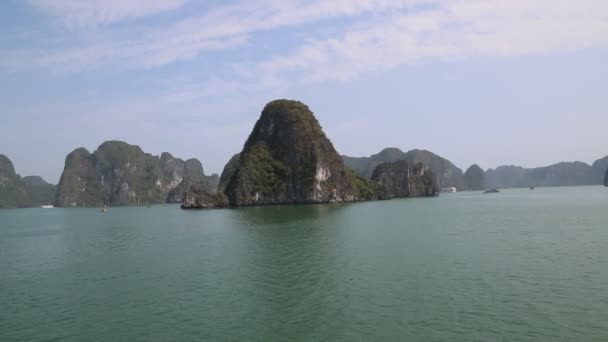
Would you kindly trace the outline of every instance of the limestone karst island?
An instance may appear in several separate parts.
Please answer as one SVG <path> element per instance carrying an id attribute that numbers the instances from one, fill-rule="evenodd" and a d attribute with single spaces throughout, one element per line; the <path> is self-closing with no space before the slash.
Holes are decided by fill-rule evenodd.
<path id="1" fill-rule="evenodd" d="M 185 209 L 217 208 L 281 204 L 334 203 L 379 200 L 404 197 L 436 197 L 442 189 L 480 191 L 486 189 L 528 187 L 566 186 L 608 184 L 608 156 L 597 160 L 591 165 L 580 162 L 563 162 L 549 166 L 529 169 L 517 166 L 502 166 L 484 171 L 475 163 L 464 172 L 448 160 L 425 150 L 416 149 L 404 152 L 397 148 L 387 148 L 369 157 L 349 157 L 338 153 L 308 106 L 299 101 L 282 99 L 270 102 L 263 109 L 241 152 L 230 158 L 221 175 L 206 175 L 200 161 L 195 159 L 182 160 L 167 152 L 157 156 L 146 153 L 138 146 L 119 141 L 105 141 L 92 153 L 84 148 L 77 148 L 66 156 L 64 169 L 58 185 L 49 184 L 39 176 L 19 176 L 8 156 L 0 155 L 0 207 L 33 207 L 51 204 L 58 207 L 89 207 L 178 203 Z"/>

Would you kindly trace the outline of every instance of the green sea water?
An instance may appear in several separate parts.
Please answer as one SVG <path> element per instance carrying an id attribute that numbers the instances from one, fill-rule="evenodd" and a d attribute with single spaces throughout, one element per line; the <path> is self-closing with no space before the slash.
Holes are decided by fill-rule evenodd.
<path id="1" fill-rule="evenodd" d="M 474 192 L 443 194 L 438 198 L 410 199 L 337 205 L 282 206 L 198 211 L 181 211 L 175 205 L 111 208 L 106 214 L 94 209 L 32 209 L 0 210 L 0 341 L 608 341 L 608 189 L 600 186 L 503 190 L 499 195 Z"/>

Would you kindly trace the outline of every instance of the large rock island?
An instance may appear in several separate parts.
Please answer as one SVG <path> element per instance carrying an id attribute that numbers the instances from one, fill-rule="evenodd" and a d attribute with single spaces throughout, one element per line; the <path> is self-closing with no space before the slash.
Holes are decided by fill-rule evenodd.
<path id="1" fill-rule="evenodd" d="M 211 178 L 204 175 L 202 164 L 194 158 L 184 161 L 165 152 L 159 157 L 143 152 L 139 146 L 129 144 L 119 141 L 108 141 L 103 143 L 92 153 L 83 148 L 79 148 L 70 153 L 66 158 L 65 165 L 56 194 L 55 206 L 89 206 L 145 204 L 154 203 L 179 202 L 183 201 L 185 191 L 193 184 L 203 184 L 207 190 L 214 193 L 217 182 L 217 176 Z"/>
<path id="2" fill-rule="evenodd" d="M 306 105 L 298 101 L 286 100 L 275 100 L 266 105 L 247 140 L 241 153 L 233 157 L 225 168 L 220 180 L 220 194 L 216 195 L 205 193 L 200 187 L 192 186 L 186 195 L 182 208 L 224 207 L 226 203 L 231 206 L 242 206 L 276 204 L 346 202 L 383 199 L 402 196 L 418 196 L 435 195 L 436 182 L 431 172 L 424 174 L 423 167 L 410 172 L 408 167 L 392 173 L 379 171 L 378 181 L 370 180 L 357 174 L 347 167 L 331 142 L 326 136 L 314 115 Z M 393 191 L 395 185 L 408 187 L 409 182 L 416 183 L 415 177 L 423 177 L 425 183 L 413 191 L 399 192 Z M 408 171 L 412 176 L 411 180 L 407 178 Z M 397 180 L 390 177 L 404 177 Z"/>

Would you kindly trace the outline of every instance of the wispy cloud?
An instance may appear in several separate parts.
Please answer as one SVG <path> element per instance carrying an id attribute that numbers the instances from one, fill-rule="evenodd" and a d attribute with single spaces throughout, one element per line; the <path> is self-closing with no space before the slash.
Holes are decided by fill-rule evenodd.
<path id="1" fill-rule="evenodd" d="M 314 23 L 333 18 L 351 18 L 348 24 L 338 25 L 331 34 L 323 37 L 290 37 L 298 47 L 290 51 L 278 46 L 268 55 L 251 60 L 241 60 L 237 69 L 228 64 L 220 65 L 222 76 L 211 75 L 203 83 L 224 82 L 217 92 L 253 86 L 282 87 L 294 82 L 343 81 L 356 78 L 365 73 L 386 70 L 409 63 L 477 57 L 504 57 L 574 50 L 608 45 L 608 2 L 601 0 L 570 1 L 566 0 L 494 0 L 338 0 L 328 1 L 267 0 L 253 2 L 247 1 L 218 6 L 203 13 L 188 14 L 163 27 L 107 28 L 89 36 L 80 34 L 74 43 L 34 50 L 4 50 L 0 69 L 19 71 L 37 69 L 60 71 L 76 71 L 91 68 L 108 68 L 118 70 L 162 67 L 178 62 L 202 58 L 205 52 L 239 48 L 259 33 Z M 136 0 L 83 2 L 75 0 L 30 0 L 37 6 L 70 21 L 110 23 L 178 8 L 187 0 L 152 1 Z"/>
<path id="2" fill-rule="evenodd" d="M 294 52 L 274 57 L 257 65 L 260 75 L 276 82 L 286 79 L 296 79 L 305 82 L 327 80 L 348 80 L 366 72 L 390 69 L 403 64 L 474 57 L 505 57 L 575 50 L 608 45 L 608 3 L 599 1 L 534 1 L 513 0 L 508 1 L 446 1 L 438 8 L 412 13 L 402 13 L 363 23 L 358 23 L 344 32 L 341 36 L 309 42 Z"/>
<path id="3" fill-rule="evenodd" d="M 29 0 L 29 3 L 35 8 L 43 12 L 58 18 L 68 27 L 78 27 L 103 24 L 109 24 L 117 22 L 146 16 L 162 12 L 176 9 L 184 5 L 189 0 Z"/>
<path id="4" fill-rule="evenodd" d="M 163 27 L 96 30 L 94 34 L 89 37 L 80 30 L 74 43 L 51 48 L 9 51 L 4 54 L 8 57 L 0 66 L 10 70 L 19 70 L 35 68 L 68 70 L 72 71 L 92 67 L 106 66 L 110 67 L 147 68 L 161 66 L 198 57 L 205 51 L 229 48 L 242 44 L 248 35 L 260 32 L 301 25 L 338 17 L 353 16 L 372 11 L 376 12 L 403 9 L 419 1 L 354 0 L 350 1 L 339 0 L 331 1 L 284 1 L 268 0 L 253 2 L 245 1 L 217 7 L 202 14 L 191 15 Z M 167 3 L 153 3 L 147 6 L 138 0 L 129 0 L 124 3 L 112 1 L 107 2 L 101 1 L 90 4 L 77 1 L 59 0 L 31 0 L 40 7 L 59 14 L 66 22 L 86 23 L 111 22 L 156 13 L 160 11 L 179 7 L 184 1 L 173 0 Z"/>

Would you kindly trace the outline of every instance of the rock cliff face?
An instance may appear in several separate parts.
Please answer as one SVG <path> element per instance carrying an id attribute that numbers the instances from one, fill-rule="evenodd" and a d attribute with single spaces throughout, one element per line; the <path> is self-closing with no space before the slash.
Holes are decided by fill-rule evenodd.
<path id="1" fill-rule="evenodd" d="M 163 153 L 160 158 L 143 152 L 139 146 L 133 145 L 118 141 L 109 141 L 101 144 L 93 154 L 82 148 L 77 149 L 66 157 L 65 167 L 57 191 L 55 205 L 60 206 L 87 206 L 140 204 L 174 202 L 180 202 L 183 198 L 185 190 L 192 184 L 199 183 L 207 184 L 202 166 L 198 160 L 192 159 L 185 162 L 167 153 Z"/>
<path id="2" fill-rule="evenodd" d="M 411 168 L 405 160 L 399 160 L 394 162 L 389 162 L 383 163 L 377 166 L 372 175 L 372 180 L 381 184 L 384 190 L 386 198 L 408 197 L 435 196 L 438 194 L 439 190 L 436 180 L 431 171 L 427 169 L 420 163 Z"/>
<path id="3" fill-rule="evenodd" d="M 475 191 L 480 190 L 485 190 L 485 173 L 483 169 L 476 164 L 473 164 L 465 171 L 464 176 L 464 186 L 465 190 L 471 190 Z"/>
<path id="4" fill-rule="evenodd" d="M 399 160 L 405 160 L 410 165 L 414 165 L 421 163 L 430 169 L 438 180 L 438 186 L 443 187 L 454 187 L 460 190 L 464 189 L 463 171 L 448 160 L 437 155 L 429 151 L 416 149 L 411 150 L 406 153 L 397 148 L 386 148 L 377 154 L 367 157 L 356 157 L 342 156 L 347 166 L 351 168 L 358 174 L 367 178 L 371 178 L 373 172 L 376 167 L 382 163 L 387 162 L 393 162 Z"/>
<path id="5" fill-rule="evenodd" d="M 608 170 L 607 168 L 605 175 L 603 184 L 608 187 Z"/>
<path id="6" fill-rule="evenodd" d="M 309 108 L 301 102 L 288 100 L 276 100 L 267 104 L 248 139 L 240 155 L 238 165 L 226 187 L 226 193 L 232 206 L 239 206 L 290 203 L 318 203 L 334 201 L 353 201 L 363 199 L 361 194 L 354 181 L 355 176 L 346 167 Z"/>

